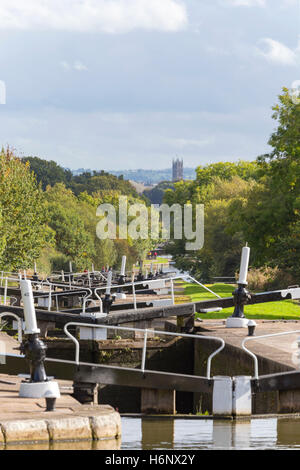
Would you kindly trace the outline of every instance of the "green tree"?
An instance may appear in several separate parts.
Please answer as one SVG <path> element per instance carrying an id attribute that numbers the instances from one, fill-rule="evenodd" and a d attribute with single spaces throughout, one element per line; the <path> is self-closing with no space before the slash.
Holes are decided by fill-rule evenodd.
<path id="1" fill-rule="evenodd" d="M 278 266 L 292 273 L 297 281 L 300 271 L 300 266 L 298 260 L 300 256 L 297 238 L 299 231 L 300 195 L 300 105 L 293 102 L 288 90 L 284 88 L 282 93 L 279 97 L 279 101 L 273 108 L 273 117 L 277 122 L 278 126 L 269 139 L 269 145 L 274 149 L 268 154 L 258 157 L 257 161 L 259 169 L 259 184 L 253 187 L 249 193 L 248 200 L 231 207 L 233 217 L 246 236 L 248 241 L 253 248 L 252 257 L 257 267 L 265 265 Z"/>
<path id="2" fill-rule="evenodd" d="M 38 183 L 42 183 L 41 184 L 44 191 L 48 185 L 52 186 L 56 183 L 61 182 L 67 184 L 71 181 L 72 177 L 71 171 L 65 169 L 60 166 L 53 160 L 49 161 L 36 157 L 24 157 L 23 160 L 25 162 L 29 162 L 31 170 L 35 173 Z"/>
<path id="3" fill-rule="evenodd" d="M 232 204 L 241 205 L 246 201 L 250 190 L 256 183 L 252 180 L 247 181 L 236 175 L 230 178 L 212 177 L 208 179 L 206 184 L 202 183 L 200 187 L 196 181 L 175 183 L 175 192 L 166 191 L 165 201 L 170 205 L 174 203 L 184 204 L 189 203 L 193 205 L 204 204 L 204 245 L 200 250 L 189 252 L 185 250 L 186 239 L 172 241 L 169 246 L 169 252 L 172 254 L 178 268 L 186 270 L 204 280 L 220 276 L 234 276 L 239 267 L 241 248 L 246 241 L 241 229 L 232 222 Z"/>
<path id="4" fill-rule="evenodd" d="M 55 233 L 55 238 L 57 250 L 75 263 L 77 269 L 86 269 L 92 262 L 94 251 L 93 239 L 90 233 L 86 230 L 78 202 L 72 191 L 66 188 L 63 183 L 58 183 L 52 187 L 47 186 L 45 196 L 47 204 L 47 213 L 48 223 L 50 227 Z"/>
<path id="5" fill-rule="evenodd" d="M 38 258 L 41 249 L 45 244 L 47 235 L 45 229 L 45 219 L 43 194 L 36 182 L 35 175 L 30 170 L 29 164 L 23 162 L 15 156 L 8 147 L 6 150 L 2 149 L 0 156 L 0 205 L 2 214 L 0 224 L 0 242 L 2 254 L 0 258 L 1 262 L 1 269 L 10 270 L 32 266 L 34 260 Z"/>

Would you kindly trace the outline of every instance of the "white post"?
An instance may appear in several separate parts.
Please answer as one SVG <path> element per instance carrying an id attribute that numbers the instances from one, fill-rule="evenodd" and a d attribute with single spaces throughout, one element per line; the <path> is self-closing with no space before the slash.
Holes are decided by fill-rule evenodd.
<path id="1" fill-rule="evenodd" d="M 148 331 L 146 328 L 144 331 L 144 340 L 143 344 L 142 359 L 141 369 L 144 374 L 145 368 L 146 357 L 147 339 L 147 335 Z"/>
<path id="2" fill-rule="evenodd" d="M 107 281 L 107 285 L 105 294 L 108 295 L 110 295 L 111 291 L 112 275 L 112 271 L 110 271 L 108 272 Z"/>
<path id="3" fill-rule="evenodd" d="M 121 276 L 125 276 L 126 260 L 126 256 L 122 256 L 121 272 L 120 273 Z"/>
<path id="4" fill-rule="evenodd" d="M 134 281 L 132 281 L 132 288 L 133 296 L 134 310 L 138 309 L 137 308 L 136 297 L 135 288 Z"/>
<path id="5" fill-rule="evenodd" d="M 66 282 L 65 281 L 64 271 L 62 269 L 61 274 L 62 278 L 62 282 Z"/>
<path id="6" fill-rule="evenodd" d="M 35 261 L 34 263 L 34 273 L 38 272 L 37 271 L 37 266 Z"/>
<path id="7" fill-rule="evenodd" d="M 174 288 L 173 279 L 171 279 L 171 292 L 172 302 L 174 306 L 175 304 Z"/>
<path id="8" fill-rule="evenodd" d="M 6 277 L 5 282 L 4 297 L 4 305 L 6 305 L 7 297 L 7 290 L 8 284 L 8 280 Z"/>
<path id="9" fill-rule="evenodd" d="M 31 282 L 28 280 L 20 280 L 20 285 L 22 298 L 24 307 L 25 329 L 25 334 L 36 334 L 41 331 L 37 328 L 37 323 L 34 305 L 34 302 Z"/>
<path id="10" fill-rule="evenodd" d="M 240 268 L 238 284 L 242 284 L 247 285 L 247 278 L 249 261 L 250 253 L 250 248 L 247 246 L 246 246 L 242 248 L 242 253 L 241 257 Z"/>
<path id="11" fill-rule="evenodd" d="M 72 263 L 73 262 L 69 261 L 69 272 L 72 273 L 73 272 L 72 267 Z"/>
<path id="12" fill-rule="evenodd" d="M 50 283 L 50 287 L 48 301 L 48 311 L 51 311 L 52 297 L 52 287 Z"/>

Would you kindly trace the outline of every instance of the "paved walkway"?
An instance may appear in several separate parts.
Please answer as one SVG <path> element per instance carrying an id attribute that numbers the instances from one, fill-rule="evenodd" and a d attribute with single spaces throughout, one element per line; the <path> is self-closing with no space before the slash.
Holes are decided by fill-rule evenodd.
<path id="1" fill-rule="evenodd" d="M 45 412 L 45 399 L 23 398 L 19 397 L 20 384 L 24 377 L 2 374 L 0 365 L 0 445 L 8 445 L 12 443 L 35 442 L 59 442 L 63 440 L 114 440 L 109 444 L 112 449 L 120 447 L 116 436 L 120 436 L 121 431 L 120 422 L 120 415 L 110 405 L 83 405 L 71 396 L 73 382 L 58 380 L 61 397 L 57 399 L 55 412 Z M 19 354 L 16 349 L 20 344 L 13 338 L 0 331 L 0 341 L 5 343 L 6 352 Z"/>
<path id="2" fill-rule="evenodd" d="M 300 321 L 279 321 L 255 320 L 257 324 L 255 331 L 255 335 L 252 340 L 246 343 L 247 348 L 257 355 L 267 358 L 292 368 L 296 370 L 296 366 L 293 362 L 292 355 L 295 350 L 295 342 L 300 335 Z M 195 322 L 201 329 L 201 333 L 213 336 L 218 336 L 224 339 L 225 343 L 232 345 L 236 347 L 240 347 L 244 338 L 248 337 L 248 328 L 227 328 L 224 320 L 203 320 L 203 322 Z M 266 338 L 256 338 L 264 335 L 295 331 L 298 330 L 298 333 L 281 336 Z"/>

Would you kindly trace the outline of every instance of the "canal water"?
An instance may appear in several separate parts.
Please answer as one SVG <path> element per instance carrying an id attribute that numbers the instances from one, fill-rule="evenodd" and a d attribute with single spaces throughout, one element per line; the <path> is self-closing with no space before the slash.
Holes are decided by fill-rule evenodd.
<path id="1" fill-rule="evenodd" d="M 150 419 L 122 418 L 122 438 L 121 449 L 128 450 L 178 449 L 183 450 L 251 450 L 300 449 L 300 419 L 274 418 L 261 419 L 257 418 L 239 422 L 199 419 Z"/>

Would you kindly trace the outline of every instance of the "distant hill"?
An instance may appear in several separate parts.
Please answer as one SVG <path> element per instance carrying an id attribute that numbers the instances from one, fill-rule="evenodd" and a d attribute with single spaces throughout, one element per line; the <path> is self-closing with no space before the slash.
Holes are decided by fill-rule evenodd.
<path id="1" fill-rule="evenodd" d="M 90 194 L 100 191 L 118 191 L 122 194 L 127 195 L 131 195 L 134 197 L 138 197 L 138 193 L 132 184 L 121 176 L 116 176 L 102 170 L 100 171 L 89 171 L 82 169 L 73 171 L 62 167 L 54 161 L 50 161 L 35 157 L 24 157 L 23 161 L 28 162 L 32 171 L 34 172 L 38 183 L 41 183 L 43 191 L 48 185 L 53 186 L 57 183 L 63 183 L 69 189 L 71 189 L 76 196 L 85 191 Z M 142 193 L 145 188 L 141 188 L 141 193 Z"/>
<path id="2" fill-rule="evenodd" d="M 111 170 L 110 173 L 116 176 L 123 175 L 124 179 L 133 181 L 147 185 L 152 185 L 157 184 L 163 181 L 172 181 L 172 168 L 167 168 L 169 169 L 153 170 L 138 169 L 136 170 L 121 170 L 115 171 Z M 196 174 L 194 168 L 184 168 L 184 179 L 188 180 L 195 179 Z"/>

